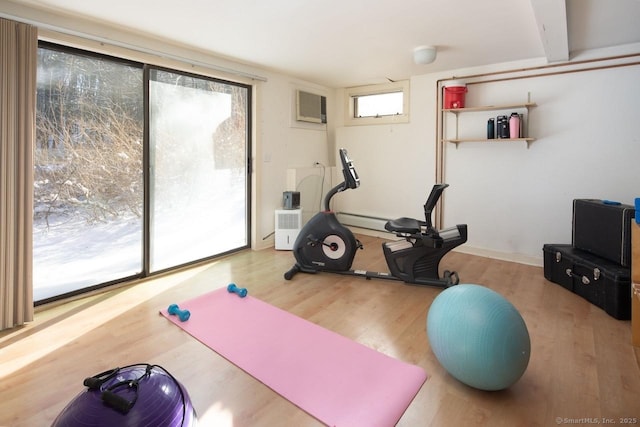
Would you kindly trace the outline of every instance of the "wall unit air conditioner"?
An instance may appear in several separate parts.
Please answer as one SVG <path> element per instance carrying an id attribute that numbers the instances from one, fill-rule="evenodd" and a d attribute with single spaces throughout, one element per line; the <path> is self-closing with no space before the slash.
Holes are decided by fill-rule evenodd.
<path id="1" fill-rule="evenodd" d="M 275 210 L 275 250 L 292 250 L 293 246 L 302 226 L 302 209 L 287 209 L 283 210 Z"/>
<path id="2" fill-rule="evenodd" d="M 296 90 L 296 120 L 301 121 L 315 123 L 327 123 L 326 106 L 326 97 L 300 90 Z"/>

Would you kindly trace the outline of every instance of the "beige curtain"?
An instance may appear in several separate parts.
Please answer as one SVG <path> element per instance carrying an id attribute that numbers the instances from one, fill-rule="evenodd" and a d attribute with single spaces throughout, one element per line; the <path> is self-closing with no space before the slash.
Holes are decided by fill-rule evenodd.
<path id="1" fill-rule="evenodd" d="M 32 258 L 33 168 L 33 148 L 35 135 L 37 43 L 37 28 L 23 24 L 0 18 L 0 323 L 0 330 L 23 324 L 33 319 Z"/>

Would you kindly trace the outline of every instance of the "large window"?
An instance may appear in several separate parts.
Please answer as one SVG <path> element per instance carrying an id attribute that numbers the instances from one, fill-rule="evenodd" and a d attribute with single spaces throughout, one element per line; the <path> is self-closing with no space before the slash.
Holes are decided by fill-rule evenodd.
<path id="1" fill-rule="evenodd" d="M 163 70 L 151 69 L 149 85 L 150 165 L 150 222 L 151 228 L 150 251 L 150 271 L 158 271 L 248 245 L 247 166 L 247 118 L 248 88 Z"/>
<path id="2" fill-rule="evenodd" d="M 164 270 L 246 247 L 248 243 L 249 180 L 248 174 L 250 90 L 247 86 L 156 68 L 43 43 L 39 49 L 34 191 L 34 301 L 40 302 Z"/>
<path id="3" fill-rule="evenodd" d="M 143 154 L 143 70 L 141 65 L 87 55 L 74 51 L 62 51 L 50 45 L 38 49 L 36 137 L 34 183 L 34 228 L 33 232 L 34 254 L 33 264 L 34 300 L 39 301 L 139 274 L 142 270 Z"/>

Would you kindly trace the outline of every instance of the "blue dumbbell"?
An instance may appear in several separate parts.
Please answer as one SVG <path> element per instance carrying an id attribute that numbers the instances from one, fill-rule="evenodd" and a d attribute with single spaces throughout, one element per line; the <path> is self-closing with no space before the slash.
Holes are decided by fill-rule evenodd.
<path id="1" fill-rule="evenodd" d="M 235 293 L 242 298 L 246 296 L 248 292 L 246 288 L 239 288 L 233 283 L 232 283 L 228 285 L 227 289 L 229 293 Z"/>
<path id="2" fill-rule="evenodd" d="M 189 310 L 181 310 L 177 304 L 171 304 L 168 308 L 168 313 L 171 315 L 177 315 L 179 319 L 183 322 L 188 320 L 190 318 L 190 314 Z"/>

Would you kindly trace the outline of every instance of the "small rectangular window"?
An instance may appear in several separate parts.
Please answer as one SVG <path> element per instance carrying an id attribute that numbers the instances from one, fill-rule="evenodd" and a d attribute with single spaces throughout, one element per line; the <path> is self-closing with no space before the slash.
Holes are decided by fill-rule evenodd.
<path id="1" fill-rule="evenodd" d="M 348 88 L 345 93 L 345 124 L 350 125 L 404 123 L 409 122 L 409 81 L 402 81 L 386 84 Z"/>
<path id="2" fill-rule="evenodd" d="M 403 114 L 403 94 L 400 90 L 399 92 L 393 92 L 369 95 L 358 96 L 354 97 L 354 114 L 355 118 L 370 117 L 377 117 L 399 115 Z"/>

